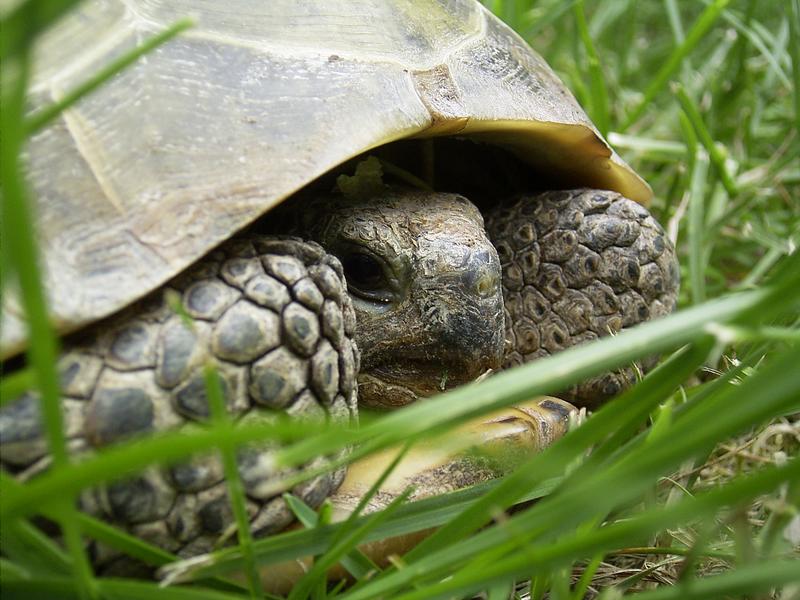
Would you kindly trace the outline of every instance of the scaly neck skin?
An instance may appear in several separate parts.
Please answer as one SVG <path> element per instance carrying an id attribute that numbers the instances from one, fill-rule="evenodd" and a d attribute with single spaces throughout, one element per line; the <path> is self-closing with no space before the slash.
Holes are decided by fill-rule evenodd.
<path id="1" fill-rule="evenodd" d="M 465 198 L 454 194 L 389 190 L 385 195 L 360 202 L 334 196 L 305 201 L 294 218 L 299 234 L 317 241 L 342 261 L 357 316 L 356 340 L 362 355 L 359 395 L 362 404 L 389 409 L 467 382 L 500 365 L 504 343 L 501 269 L 497 253 L 485 232 L 480 211 Z"/>

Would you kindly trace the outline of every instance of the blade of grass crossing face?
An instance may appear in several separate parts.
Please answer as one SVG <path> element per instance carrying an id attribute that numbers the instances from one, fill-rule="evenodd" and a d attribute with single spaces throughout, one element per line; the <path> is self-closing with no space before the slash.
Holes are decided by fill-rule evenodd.
<path id="1" fill-rule="evenodd" d="M 567 387 L 572 383 L 644 356 L 664 351 L 702 336 L 704 327 L 711 322 L 724 322 L 747 310 L 750 305 L 758 306 L 763 319 L 769 311 L 780 310 L 785 301 L 784 292 L 764 287 L 752 294 L 764 294 L 760 299 L 750 298 L 745 294 L 727 298 L 732 304 L 726 306 L 724 299 L 718 299 L 681 313 L 643 324 L 612 337 L 604 338 L 593 343 L 574 347 L 555 355 L 500 373 L 484 384 L 470 384 L 385 416 L 378 422 L 361 428 L 356 437 L 365 441 L 355 449 L 351 458 L 359 457 L 404 440 L 414 440 L 424 435 L 434 435 L 456 424 L 494 409 Z M 297 465 L 321 453 L 341 447 L 341 443 L 321 445 L 324 434 L 313 440 L 303 441 L 276 452 L 276 462 L 282 466 Z M 773 292 L 781 296 L 781 302 L 771 302 Z M 800 254 L 794 260 L 800 264 Z"/>
<path id="2" fill-rule="evenodd" d="M 645 90 L 641 101 L 631 112 L 620 129 L 621 133 L 625 131 L 639 119 L 657 96 L 680 67 L 684 59 L 697 45 L 715 23 L 730 0 L 716 0 L 707 6 L 695 22 L 687 34 L 683 43 L 676 47 L 661 67 Z"/>
<path id="3" fill-rule="evenodd" d="M 151 37 L 139 46 L 135 47 L 92 75 L 88 80 L 69 91 L 61 98 L 52 104 L 42 108 L 26 119 L 24 130 L 27 135 L 31 135 L 44 127 L 65 110 L 87 95 L 94 91 L 118 73 L 135 63 L 138 59 L 192 26 L 192 21 L 188 19 L 181 19 L 162 32 Z"/>
<path id="4" fill-rule="evenodd" d="M 242 549 L 245 561 L 245 572 L 248 582 L 251 598 L 263 598 L 264 595 L 253 552 L 253 539 L 246 507 L 244 488 L 238 470 L 236 459 L 236 450 L 234 446 L 224 444 L 219 446 L 231 508 L 235 519 L 239 542 Z M 212 421 L 218 424 L 225 424 L 229 423 L 223 392 L 218 373 L 213 366 L 206 364 L 203 370 L 205 386 Z"/>

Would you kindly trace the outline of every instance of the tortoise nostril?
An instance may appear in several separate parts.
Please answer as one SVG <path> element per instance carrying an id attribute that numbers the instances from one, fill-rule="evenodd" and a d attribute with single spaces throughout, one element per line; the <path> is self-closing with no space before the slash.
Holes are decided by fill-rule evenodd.
<path id="1" fill-rule="evenodd" d="M 489 273 L 482 273 L 477 279 L 475 285 L 475 289 L 478 296 L 485 298 L 494 294 L 497 290 L 498 278 Z"/>

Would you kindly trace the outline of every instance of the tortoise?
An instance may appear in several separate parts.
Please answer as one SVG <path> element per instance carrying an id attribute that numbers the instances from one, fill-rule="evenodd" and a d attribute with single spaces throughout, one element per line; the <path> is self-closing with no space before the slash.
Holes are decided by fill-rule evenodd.
<path id="1" fill-rule="evenodd" d="M 199 369 L 209 359 L 218 366 L 229 410 L 242 420 L 264 418 L 262 408 L 341 422 L 357 419 L 358 403 L 390 409 L 481 376 L 666 314 L 675 307 L 678 279 L 673 247 L 646 207 L 652 191 L 608 145 L 556 75 L 524 41 L 474 0 L 353 2 L 233 1 L 222 7 L 214 3 L 96 0 L 65 18 L 36 43 L 33 105 L 50 102 L 146 35 L 189 13 L 197 25 L 115 77 L 29 141 L 28 162 L 51 315 L 58 332 L 69 336 L 60 364 L 69 440 L 77 453 L 156 429 L 202 422 L 209 414 Z M 232 521 L 219 464 L 206 456 L 92 490 L 82 495 L 81 506 L 183 556 L 209 550 Z M 20 478 L 31 478 L 48 466 L 35 395 L 28 395 L 0 412 L 0 448 L 3 466 Z M 269 444 L 241 450 L 238 459 L 254 530 L 259 535 L 279 530 L 292 520 L 269 465 Z M 3 299 L 2 357 L 13 360 L 27 346 L 23 312 L 12 291 Z M 590 407 L 627 386 L 631 368 L 576 385 L 564 397 Z M 343 482 L 343 469 L 301 483 L 291 491 L 315 507 Z M 569 409 L 566 401 L 538 402 L 532 427 L 562 432 Z M 114 554 L 98 546 L 94 562 L 113 573 Z M 380 157 L 384 179 L 370 179 L 368 154 Z M 185 315 L 174 314 L 169 291 L 181 298 Z M 354 167 L 363 172 L 354 179 L 340 176 Z"/>

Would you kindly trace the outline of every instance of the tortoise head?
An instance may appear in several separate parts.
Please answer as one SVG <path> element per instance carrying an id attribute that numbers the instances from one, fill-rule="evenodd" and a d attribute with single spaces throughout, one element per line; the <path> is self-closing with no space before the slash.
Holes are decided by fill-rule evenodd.
<path id="1" fill-rule="evenodd" d="M 359 394 L 361 403 L 378 407 L 395 407 L 472 380 L 488 370 L 500 366 L 504 341 L 501 269 L 497 253 L 485 233 L 483 219 L 478 209 L 463 196 L 441 193 L 389 190 L 385 195 L 364 200 L 325 197 L 303 205 L 299 218 L 303 235 L 313 238 L 341 260 L 357 316 L 356 340 L 362 355 Z"/>

